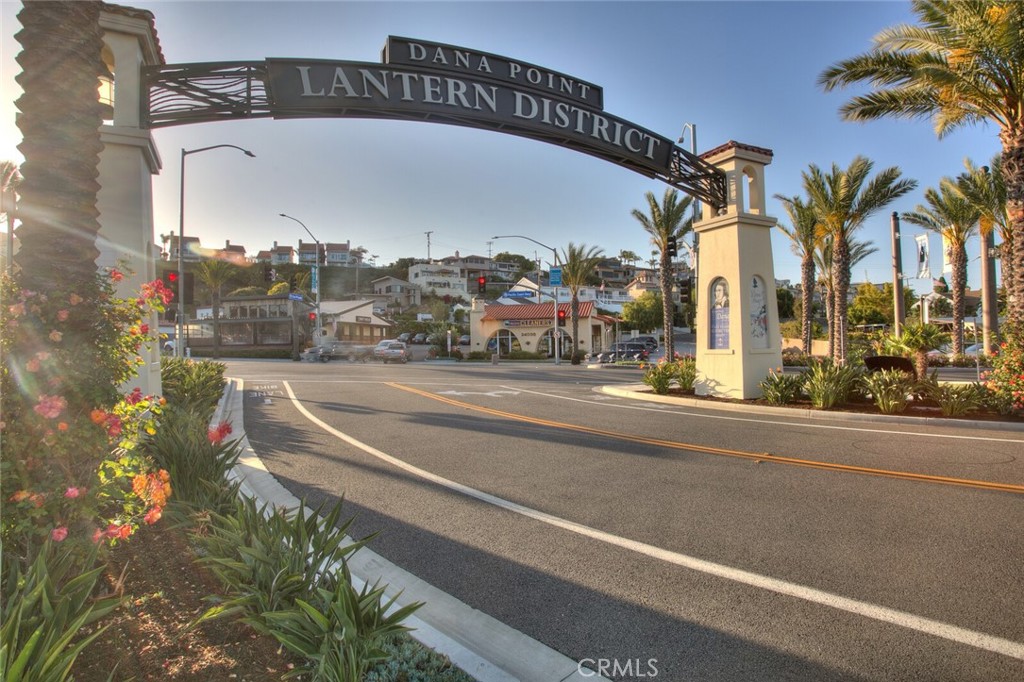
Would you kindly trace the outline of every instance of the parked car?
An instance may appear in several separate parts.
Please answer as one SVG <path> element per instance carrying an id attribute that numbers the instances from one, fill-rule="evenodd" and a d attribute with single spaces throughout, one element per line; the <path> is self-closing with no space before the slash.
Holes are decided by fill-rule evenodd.
<path id="1" fill-rule="evenodd" d="M 397 340 L 404 343 L 409 343 L 412 336 L 412 334 L 408 332 L 405 332 L 398 335 Z"/>
<path id="2" fill-rule="evenodd" d="M 655 350 L 659 347 L 659 343 L 657 337 L 650 335 L 641 335 L 639 336 L 621 340 L 626 343 L 642 343 L 651 351 Z"/>
<path id="3" fill-rule="evenodd" d="M 409 357 L 409 352 L 406 344 L 395 339 L 390 341 L 381 341 L 375 348 L 373 352 L 374 356 L 385 364 L 392 362 L 408 363 Z"/>
<path id="4" fill-rule="evenodd" d="M 619 342 L 611 345 L 607 350 L 588 353 L 587 362 L 608 363 L 623 361 L 647 361 L 649 358 L 649 351 L 646 345 L 642 343 L 630 342 Z"/>
<path id="5" fill-rule="evenodd" d="M 417 333 L 412 337 L 411 344 L 425 344 L 427 341 L 427 333 Z"/>
<path id="6" fill-rule="evenodd" d="M 471 344 L 471 339 L 470 335 L 461 335 L 458 340 L 458 344 L 461 345 L 467 346 Z"/>

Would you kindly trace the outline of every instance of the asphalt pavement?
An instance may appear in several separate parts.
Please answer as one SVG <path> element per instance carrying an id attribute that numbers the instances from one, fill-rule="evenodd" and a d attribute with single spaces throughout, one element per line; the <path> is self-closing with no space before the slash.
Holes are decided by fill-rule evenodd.
<path id="1" fill-rule="evenodd" d="M 429 645 L 451 655 L 459 666 L 482 680 L 497 680 L 518 679 L 545 682 L 568 679 L 601 679 L 591 672 L 598 664 L 599 653 L 583 655 L 565 656 L 554 649 L 504 625 L 504 620 L 526 625 L 528 630 L 536 630 L 535 626 L 528 625 L 537 621 L 540 615 L 527 612 L 490 609 L 494 612 L 506 613 L 499 619 L 488 615 L 415 577 L 366 549 L 357 554 L 362 563 L 352 571 L 357 575 L 373 581 L 380 577 L 393 588 L 404 588 L 403 598 L 426 601 L 429 605 L 417 614 L 417 619 L 413 624 L 417 629 L 417 635 Z M 723 663 L 718 667 L 708 660 L 685 663 L 693 670 L 716 671 L 714 675 L 686 679 L 766 679 L 778 679 L 780 671 L 795 670 L 793 666 L 798 665 L 803 679 L 855 679 L 845 675 L 837 677 L 836 671 L 826 668 L 817 668 L 806 659 L 799 663 L 779 655 L 779 652 L 763 648 L 750 650 L 757 651 L 755 658 L 761 667 L 761 678 L 754 669 L 742 671 L 735 668 L 735 651 L 748 649 L 751 645 L 740 640 L 723 639 L 721 632 L 713 635 L 698 628 L 686 633 L 678 633 L 679 624 L 677 619 L 667 620 L 651 612 L 645 615 L 647 621 L 643 629 L 648 638 L 661 627 L 677 629 L 673 637 L 681 637 L 688 642 L 699 641 L 702 646 L 695 646 L 692 652 L 680 652 L 680 655 L 692 655 L 699 651 L 701 655 L 714 658 L 717 652 Z M 461 434 L 459 442 L 453 441 L 453 447 L 459 447 L 462 457 L 458 458 L 459 470 L 447 473 L 450 477 L 466 480 L 480 488 L 486 487 L 490 477 L 487 468 L 494 465 L 481 457 L 478 463 L 471 458 L 465 460 L 466 451 L 472 454 L 480 447 L 486 447 L 486 440 L 482 435 L 488 430 L 501 430 L 510 436 L 533 437 L 549 439 L 553 436 L 545 430 L 509 426 L 502 421 L 477 419 L 472 422 L 458 414 L 447 416 L 438 412 L 431 420 L 431 429 L 443 433 L 446 421 Z M 398 563 L 407 564 L 401 557 L 407 557 L 412 565 L 414 556 L 421 566 L 427 557 L 427 565 L 449 561 L 459 566 L 459 559 L 465 559 L 467 548 L 447 542 L 445 538 L 435 536 L 428 546 L 417 545 L 412 539 L 424 539 L 424 530 L 415 526 L 427 527 L 434 520 L 425 518 L 420 522 L 406 526 L 394 526 L 390 531 L 390 556 L 398 559 Z M 328 456 L 323 443 L 310 439 L 310 435 L 290 426 L 289 417 L 273 427 L 263 438 L 274 438 L 273 445 L 280 445 L 279 451 L 293 455 L 274 455 L 274 469 L 277 477 L 292 478 L 289 463 L 293 458 L 297 467 L 300 454 L 315 468 L 317 453 L 321 457 Z M 531 461 L 524 457 L 521 462 L 511 461 L 503 462 L 502 478 L 508 480 L 508 486 L 493 489 L 500 498 L 520 501 L 536 508 L 542 508 L 561 518 L 584 512 L 569 499 L 542 498 L 524 493 L 521 484 L 531 467 Z M 225 394 L 220 415 L 229 415 L 238 434 L 244 431 L 243 415 L 244 403 L 255 409 L 258 419 L 273 417 L 259 405 L 260 393 L 266 391 L 268 401 L 283 396 L 279 390 L 283 384 L 279 382 L 262 385 L 257 381 L 249 381 L 245 384 L 234 382 Z M 436 497 L 436 490 L 443 483 L 439 480 L 425 488 L 422 484 L 411 487 L 412 477 L 406 482 L 406 474 L 389 472 L 392 466 L 371 470 L 354 460 L 348 462 L 349 476 L 366 479 L 368 485 L 379 485 L 379 495 L 394 499 L 430 494 Z M 270 476 L 252 447 L 247 447 L 246 456 L 239 469 L 246 479 L 249 491 L 275 504 L 295 505 L 299 503 L 279 481 Z M 390 409 L 396 418 L 408 421 L 416 416 L 401 412 L 396 403 L 381 400 L 379 406 L 360 406 L 343 392 L 334 399 L 330 398 L 330 388 L 309 395 L 304 399 L 327 417 L 333 413 L 340 415 L 347 413 L 354 417 L 365 411 L 368 415 L 371 411 L 382 415 Z M 544 625 L 551 636 L 545 636 L 546 641 L 570 641 L 558 634 L 560 630 L 566 634 L 583 627 L 612 633 L 617 625 L 613 622 L 591 622 L 587 614 L 592 611 L 594 619 L 606 619 L 608 612 L 607 608 L 590 610 L 584 603 L 566 604 L 565 615 L 574 614 L 568 621 Z M 658 514 L 657 507 L 665 502 L 652 503 L 653 499 L 645 500 L 642 490 L 630 496 L 621 491 L 612 491 L 606 484 L 602 492 L 600 479 L 593 481 L 573 480 L 572 471 L 584 471 L 585 461 L 578 464 L 566 460 L 567 470 L 564 480 L 551 487 L 555 489 L 570 489 L 583 486 L 593 496 L 608 496 L 612 510 L 617 495 L 625 495 L 638 510 L 650 505 L 650 514 Z M 594 554 L 586 542 L 582 543 L 566 537 L 561 539 L 561 546 L 552 548 L 566 553 L 564 566 L 557 571 L 558 581 L 574 581 L 573 572 L 589 561 L 605 563 L 608 557 Z M 639 386 L 623 385 L 623 381 L 629 381 L 629 372 L 592 372 L 582 367 L 570 371 L 586 373 L 587 380 L 594 381 L 595 375 L 613 377 L 610 388 L 605 389 L 607 394 L 632 400 L 642 396 L 653 401 L 664 399 L 638 393 Z M 658 467 L 669 464 L 662 453 L 664 446 L 658 446 L 655 450 L 638 443 L 632 450 L 624 448 L 621 459 L 624 472 L 644 461 L 656 473 Z M 509 538 L 537 536 L 535 530 L 530 527 L 530 523 L 512 521 L 496 512 L 491 519 L 481 521 L 480 527 L 463 529 L 471 538 L 474 533 L 486 532 L 485 527 L 493 523 L 495 528 L 509 530 Z M 617 529 L 618 534 L 635 536 L 653 545 L 671 545 L 680 530 L 657 522 L 651 517 L 650 528 L 643 528 L 648 537 L 643 537 L 627 525 Z M 826 508 L 836 506 L 826 498 L 809 497 L 806 487 L 793 487 L 782 479 L 773 479 L 769 488 L 772 492 L 785 490 L 787 499 L 797 501 L 803 499 L 804 506 L 819 504 Z M 740 590 L 729 589 L 727 599 L 714 592 L 698 597 L 694 594 L 681 597 L 684 603 L 690 600 L 713 608 L 724 607 L 734 599 L 736 604 L 751 600 L 751 596 Z M 566 595 L 580 590 L 565 589 L 572 586 L 552 582 L 553 578 L 535 572 L 529 579 L 529 588 L 524 584 L 521 589 L 551 590 L 551 599 L 564 599 Z M 701 509 L 709 510 L 722 505 L 715 491 L 704 491 L 694 488 L 686 491 L 694 510 Z M 978 449 L 976 453 L 970 453 L 950 463 L 942 473 L 957 476 L 965 476 L 972 473 L 971 455 L 977 455 L 978 462 L 984 461 L 985 449 Z M 755 528 L 733 527 L 727 530 L 720 527 L 709 526 L 706 530 L 690 529 L 688 538 L 693 539 L 712 535 L 719 536 L 725 532 L 734 536 L 738 540 Z M 481 566 L 481 572 L 494 571 L 507 571 L 508 567 L 494 557 L 478 552 L 470 552 L 468 562 Z M 722 446 L 741 447 L 742 443 L 729 428 L 709 431 L 708 440 Z M 588 527 L 615 528 L 616 522 L 613 516 L 603 516 L 599 504 L 589 518 L 583 518 Z M 409 366 L 388 374 L 409 388 L 424 379 L 419 374 L 402 371 L 414 368 Z M 634 559 L 626 552 L 617 560 L 621 562 L 619 573 L 626 589 L 630 585 Z M 424 470 L 444 472 L 444 467 L 453 465 L 452 458 L 443 459 L 424 459 L 418 463 Z M 962 421 L 954 424 L 933 423 L 933 430 L 953 437 L 966 426 Z M 923 641 L 913 640 L 916 651 L 915 655 L 929 660 L 934 643 L 927 638 Z M 951 519 L 961 518 L 961 506 L 964 514 L 979 514 L 978 509 L 969 505 L 947 504 Z M 384 434 L 375 434 L 377 446 L 384 452 L 389 452 L 391 444 L 396 447 L 402 442 Z M 842 557 L 844 565 L 854 566 L 857 572 L 870 570 L 870 565 L 864 562 L 864 557 L 854 556 Z M 820 634 L 813 630 L 814 618 L 809 614 L 801 614 L 796 621 L 805 623 L 799 627 L 811 628 L 804 636 L 811 641 Z M 738 565 L 744 562 L 743 543 L 732 543 L 734 551 L 741 552 L 735 556 L 721 556 L 723 563 Z M 335 489 L 338 483 L 328 478 L 332 475 L 326 465 L 319 468 L 319 482 L 324 489 Z M 363 508 L 359 513 L 368 517 L 367 525 L 373 527 L 378 523 L 390 522 L 393 527 L 393 520 L 377 515 L 370 508 Z M 807 443 L 807 453 L 818 453 L 827 447 L 828 438 L 823 435 Z M 780 541 L 777 550 L 779 561 L 784 561 L 787 555 L 790 563 L 798 561 L 799 549 L 786 550 Z M 658 594 L 660 590 L 679 590 L 680 585 L 664 584 L 659 580 L 649 586 L 651 594 Z M 818 571 L 810 554 L 811 564 L 790 568 L 795 574 Z M 636 675 L 637 672 L 648 672 L 637 669 L 631 670 L 632 676 L 620 674 L 608 676 L 618 679 L 638 679 L 654 675 Z M 869 508 L 862 512 L 864 524 L 877 523 L 879 519 Z M 309 373 L 308 381 L 323 381 L 324 386 L 331 385 L 322 377 L 324 370 L 315 368 L 317 373 Z M 879 545 L 877 550 L 880 554 L 875 561 L 882 560 L 882 554 L 890 552 L 884 536 L 878 539 Z M 539 380 L 546 378 L 550 371 L 543 367 L 526 369 L 522 372 L 535 372 Z M 848 630 L 847 636 L 853 638 L 861 636 L 854 624 L 842 624 L 842 630 Z M 473 370 L 461 366 L 452 366 L 451 371 L 454 379 Z M 923 498 L 921 492 L 915 500 L 896 501 L 896 506 L 907 506 L 902 503 L 919 503 L 932 494 L 926 491 Z M 771 599 L 771 609 L 793 610 L 792 606 Z M 516 582 L 515 573 L 508 573 L 511 590 L 520 589 Z M 835 422 L 843 422 L 847 416 L 830 413 L 827 418 Z M 756 626 L 758 631 L 770 629 L 777 626 L 771 621 L 767 621 L 762 625 Z M 911 604 L 915 610 L 928 612 L 927 602 Z M 766 509 L 760 513 L 775 515 L 775 511 L 782 513 L 784 507 L 776 503 L 777 510 Z M 897 590 L 889 597 L 896 603 L 905 598 Z M 624 602 L 618 608 L 625 619 L 630 608 Z M 697 434 L 689 430 L 686 435 L 690 443 L 697 442 Z M 593 421 L 592 429 L 608 425 L 586 418 L 581 424 Z M 984 623 L 985 616 L 984 609 L 976 614 L 968 614 Z M 993 631 L 998 631 L 999 625 L 997 620 L 984 626 Z M 884 421 L 873 421 L 881 433 L 887 428 Z M 452 391 L 446 391 L 453 394 L 455 400 L 473 400 L 471 396 L 461 397 Z M 634 634 L 621 633 L 623 641 L 643 641 L 631 639 Z M 927 675 L 921 679 L 958 679 L 934 675 Z M 880 674 L 863 679 L 897 679 Z M 609 595 L 621 592 L 620 588 L 608 585 Z M 493 390 L 495 400 L 503 399 L 502 390 Z M 564 377 L 560 376 L 551 385 L 551 390 L 555 390 Z M 671 676 L 665 664 L 658 664 L 667 670 L 665 679 L 685 679 Z M 821 535 L 822 543 L 827 536 L 827 530 L 820 528 L 816 531 Z M 285 480 L 289 488 L 296 489 L 296 480 Z M 704 617 L 712 617 L 707 613 L 698 613 L 694 616 L 698 621 Z M 432 580 L 444 587 L 443 580 L 434 580 L 442 573 L 434 573 Z M 473 429 L 480 433 L 480 438 L 471 438 L 469 434 Z M 571 645 L 557 644 L 560 650 L 570 650 Z M 400 550 L 403 539 L 408 541 L 405 553 Z M 273 375 L 272 365 L 267 365 L 268 371 L 260 374 Z M 489 589 L 486 584 L 481 583 L 478 588 L 485 591 Z M 688 461 L 691 466 L 699 465 L 699 460 Z M 472 508 L 472 501 L 458 503 Z M 411 511 L 412 519 L 423 512 Z M 367 381 L 380 381 L 375 377 L 367 376 Z M 478 399 L 485 402 L 493 398 L 484 396 Z M 744 412 L 751 414 L 753 410 L 744 406 Z M 706 554 L 717 551 L 708 546 Z M 455 519 L 443 519 L 447 523 L 455 523 Z M 372 482 L 382 476 L 386 477 L 380 482 Z M 514 533 L 509 527 L 510 523 L 516 526 Z M 470 580 L 466 575 L 456 580 Z M 837 586 L 836 591 L 850 588 Z M 869 445 L 865 444 L 860 448 L 869 450 Z M 745 515 L 737 511 L 737 519 Z M 927 554 L 928 550 L 923 547 L 920 552 Z M 753 483 L 746 490 L 756 489 Z M 945 672 L 956 670 L 952 665 Z M 297 481 L 300 474 L 296 471 L 294 476 Z M 315 469 L 309 471 L 315 479 Z M 694 516 L 694 521 L 706 522 Z M 343 381 L 339 386 L 342 391 L 345 385 Z M 369 421 L 368 426 L 373 429 L 373 422 Z M 891 561 L 899 561 L 895 554 Z M 850 431 L 863 431 L 867 429 L 853 429 Z M 707 493 L 712 497 L 702 499 Z M 243 393 L 250 399 L 243 400 Z M 765 413 L 768 418 L 774 417 L 769 413 Z M 369 432 L 360 435 L 360 437 L 366 437 Z M 779 518 L 777 522 L 782 523 L 784 518 Z M 613 481 L 615 475 L 609 471 Z M 519 566 L 517 570 L 522 570 L 525 566 Z M 787 416 L 794 416 L 791 410 Z M 880 450 L 879 457 L 885 457 Z M 942 560 L 936 555 L 935 561 Z M 949 528 L 955 532 L 959 528 Z M 566 444 L 573 441 L 567 438 Z M 587 663 L 581 666 L 586 657 Z M 428 456 L 425 449 L 423 456 Z M 864 457 L 872 456 L 869 452 Z M 716 621 L 722 616 L 715 616 Z M 642 663 L 638 657 L 637 664 Z"/>

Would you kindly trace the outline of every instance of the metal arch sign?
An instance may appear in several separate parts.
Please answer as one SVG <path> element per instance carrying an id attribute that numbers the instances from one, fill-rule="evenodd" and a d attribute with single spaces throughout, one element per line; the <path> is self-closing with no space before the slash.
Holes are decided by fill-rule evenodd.
<path id="1" fill-rule="evenodd" d="M 146 118 L 149 127 L 238 118 L 270 117 L 281 118 L 344 117 L 414 120 L 474 127 L 535 139 L 586 153 L 668 183 L 718 207 L 725 204 L 724 178 L 720 171 L 698 157 L 675 146 L 671 140 L 603 110 L 603 89 L 582 79 L 498 55 L 433 42 L 392 36 L 387 41 L 380 63 L 294 59 L 267 59 L 263 62 L 167 65 L 145 68 Z"/>

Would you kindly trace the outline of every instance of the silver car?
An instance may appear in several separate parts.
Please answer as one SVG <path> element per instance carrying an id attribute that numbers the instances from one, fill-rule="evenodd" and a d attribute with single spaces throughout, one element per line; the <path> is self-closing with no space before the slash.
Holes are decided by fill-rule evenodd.
<path id="1" fill-rule="evenodd" d="M 386 364 L 390 362 L 399 362 L 404 364 L 408 362 L 409 358 L 409 353 L 408 348 L 405 343 L 398 341 L 381 341 L 375 348 L 373 352 L 374 357 Z"/>

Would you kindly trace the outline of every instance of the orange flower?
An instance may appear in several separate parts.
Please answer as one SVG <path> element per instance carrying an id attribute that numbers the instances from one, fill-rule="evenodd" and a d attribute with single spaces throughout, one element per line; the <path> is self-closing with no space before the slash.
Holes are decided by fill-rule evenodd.
<path id="1" fill-rule="evenodd" d="M 67 537 L 68 533 L 68 529 L 63 526 L 52 529 L 50 536 L 54 542 L 61 542 Z"/>
<path id="2" fill-rule="evenodd" d="M 69 303 L 73 306 L 77 305 L 83 301 L 84 299 L 80 296 L 74 293 L 69 296 Z"/>
<path id="3" fill-rule="evenodd" d="M 48 338 L 55 343 L 61 342 L 63 336 L 61 332 L 53 329 L 50 333 Z"/>
<path id="4" fill-rule="evenodd" d="M 161 518 L 162 512 L 161 507 L 154 506 L 148 511 L 144 517 L 145 524 L 151 525 L 157 522 Z"/>
<path id="5" fill-rule="evenodd" d="M 26 490 L 19 490 L 14 493 L 8 500 L 16 503 L 23 501 L 31 497 L 33 494 Z"/>
<path id="6" fill-rule="evenodd" d="M 135 495 L 145 498 L 148 486 L 148 477 L 143 474 L 134 475 L 132 482 L 132 490 Z"/>
<path id="7" fill-rule="evenodd" d="M 90 414 L 90 420 L 94 423 L 98 425 L 103 424 L 107 416 L 106 412 L 100 409 L 93 409 Z"/>
<path id="8" fill-rule="evenodd" d="M 61 422 L 59 423 L 58 424 L 58 429 L 59 431 L 64 432 L 68 430 L 69 429 L 69 425 L 65 422 Z"/>

